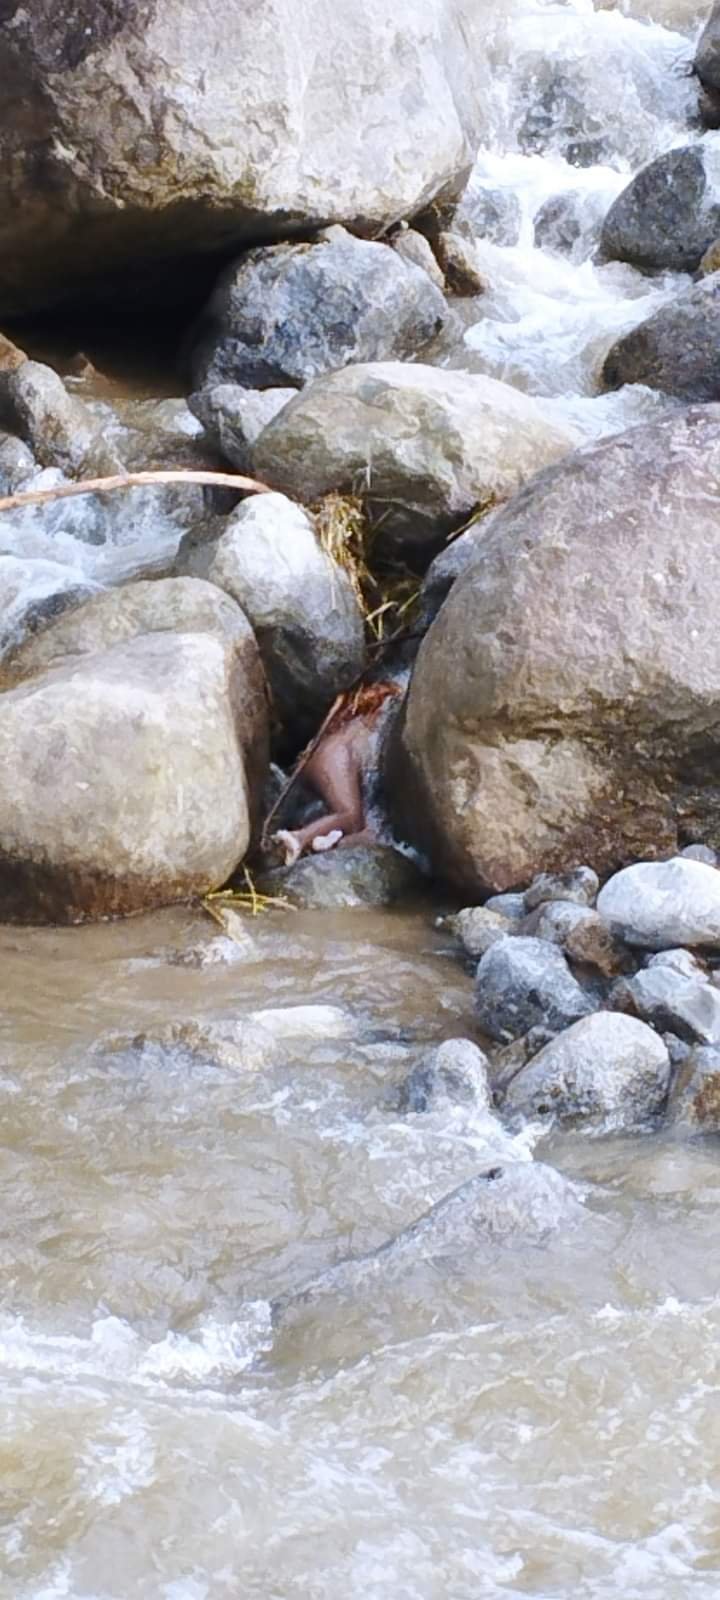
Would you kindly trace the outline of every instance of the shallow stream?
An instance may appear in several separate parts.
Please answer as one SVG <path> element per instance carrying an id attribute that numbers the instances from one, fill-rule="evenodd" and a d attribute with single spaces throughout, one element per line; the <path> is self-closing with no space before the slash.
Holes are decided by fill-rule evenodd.
<path id="1" fill-rule="evenodd" d="M 236 946 L 199 913 L 174 912 L 113 926 L 55 931 L 0 930 L 3 1000 L 0 1018 L 0 1410 L 0 1600 L 480 1600 L 529 1595 L 554 1600 L 713 1600 L 720 1591 L 720 1162 L 715 1144 L 523 1131 L 511 1137 L 461 1107 L 408 1117 L 393 1107 L 393 1090 L 429 1041 L 474 1033 L 471 981 L 429 903 L 400 912 L 267 912 Z M 627 14 L 578 2 L 514 7 L 498 41 L 494 146 L 481 154 L 477 180 L 516 193 L 523 211 L 519 243 L 478 247 L 491 290 L 462 313 L 466 332 L 448 360 L 517 383 L 590 439 L 642 420 L 671 403 L 642 388 L 598 397 L 596 375 L 610 342 L 677 289 L 681 279 L 645 279 L 630 268 L 559 256 L 533 246 L 533 219 L 545 199 L 579 187 L 606 208 L 632 171 L 660 150 L 698 136 L 688 66 L 701 17 L 687 0 L 648 0 Z M 464 1180 L 507 1153 L 551 1162 L 582 1185 L 584 1221 L 541 1247 L 479 1245 L 470 1259 L 421 1263 L 358 1301 L 329 1298 L 284 1329 L 271 1327 L 269 1304 L 349 1254 L 372 1250 Z M 182 1018 L 232 1019 L 270 1009 L 264 1025 L 276 1047 L 239 1065 L 138 1039 Z M 290 1021 L 277 1012 L 311 1004 L 337 1011 Z M 91 566 L 98 548 L 78 542 L 78 562 Z"/>

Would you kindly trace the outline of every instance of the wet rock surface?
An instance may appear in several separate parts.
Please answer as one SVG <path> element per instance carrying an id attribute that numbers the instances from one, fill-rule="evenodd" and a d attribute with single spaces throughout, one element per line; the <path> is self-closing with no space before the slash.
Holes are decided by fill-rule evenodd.
<path id="1" fill-rule="evenodd" d="M 631 978 L 622 979 L 612 990 L 611 1002 L 618 1009 L 637 1016 L 651 1024 L 659 1033 L 670 1031 L 686 1042 L 704 1044 L 720 1044 L 720 993 L 705 977 L 693 978 L 669 967 L 660 966 L 643 970 Z"/>
<path id="2" fill-rule="evenodd" d="M 720 396 L 720 357 L 718 351 L 720 328 L 720 272 L 716 271 L 693 286 L 618 341 L 609 352 L 603 367 L 603 380 L 610 388 L 637 382 L 661 390 L 682 400 L 703 402 L 716 401 Z"/>
<path id="3" fill-rule="evenodd" d="M 469 1039 L 450 1039 L 434 1048 L 410 1073 L 400 1088 L 397 1108 L 402 1112 L 419 1114 L 431 1111 L 448 1103 L 452 1105 L 470 1106 L 479 1111 L 489 1111 L 493 1105 L 488 1076 L 489 1065 L 486 1055 Z"/>
<path id="4" fill-rule="evenodd" d="M 186 536 L 178 555 L 178 570 L 209 581 L 232 597 L 243 610 L 255 633 L 279 717 L 299 720 L 313 732 L 335 697 L 361 676 L 365 660 L 363 615 L 348 573 L 320 545 L 310 516 L 282 495 L 272 494 L 248 499 L 214 530 Z"/>
<path id="5" fill-rule="evenodd" d="M 81 296 L 86 287 L 108 299 L 147 297 L 161 305 L 188 285 L 172 282 L 166 264 L 226 250 L 228 241 L 267 239 L 337 221 L 373 233 L 424 205 L 445 187 L 460 187 L 480 139 L 489 80 L 485 26 L 468 0 L 402 0 L 388 29 L 386 8 L 373 0 L 360 18 L 348 0 L 328 11 L 315 5 L 300 19 L 290 0 L 263 0 L 258 6 L 221 11 L 209 0 L 134 0 L 126 5 L 87 5 L 50 13 L 43 0 L 12 9 L 12 25 L 2 29 L 0 76 L 6 87 L 0 130 L 7 245 L 0 277 L 0 305 L 7 316 Z M 140 264 L 140 283 L 127 268 Z M 336 62 L 330 78 L 322 63 Z"/>
<path id="6" fill-rule="evenodd" d="M 552 1115 L 561 1119 L 597 1119 L 611 1122 L 615 1128 L 638 1126 L 659 1113 L 666 1099 L 671 1074 L 667 1049 L 661 1039 L 643 1022 L 624 1015 L 602 1011 L 580 1019 L 552 1040 L 511 1079 L 503 1098 L 503 1111 L 530 1116 Z"/>
<path id="7" fill-rule="evenodd" d="M 422 645 L 387 766 L 398 824 L 427 852 L 436 871 L 472 895 L 513 888 L 542 871 L 556 871 L 578 857 L 602 874 L 635 857 L 668 854 L 677 846 L 678 814 L 697 836 L 713 844 L 716 808 L 714 761 L 717 644 L 711 597 L 720 584 L 714 505 L 720 449 L 720 411 L 694 407 L 574 453 L 538 475 L 481 526 L 475 558 L 454 585 Z"/>
<path id="8" fill-rule="evenodd" d="M 605 254 L 648 270 L 695 271 L 705 251 L 720 232 L 720 147 L 715 136 L 711 134 L 703 144 L 691 145 L 664 153 L 638 172 L 612 205 L 603 225 L 601 245 Z"/>
<path id="9" fill-rule="evenodd" d="M 541 940 L 517 935 L 494 943 L 481 960 L 477 972 L 475 992 L 476 1013 L 480 1027 L 493 1039 L 502 1043 L 518 1037 L 539 1023 L 557 1031 L 593 1010 L 593 1002 L 573 976 L 561 950 Z"/>
<path id="10" fill-rule="evenodd" d="M 311 502 L 330 492 L 361 493 L 381 530 L 383 546 L 431 547 L 460 526 L 478 508 L 508 497 L 527 476 L 568 450 L 573 440 L 544 419 L 536 401 L 493 379 L 443 371 L 418 363 L 406 365 L 391 362 L 351 367 L 315 381 L 269 425 L 259 439 L 254 454 L 255 472 L 273 487 Z"/>
<path id="11" fill-rule="evenodd" d="M 263 885 L 269 893 L 282 896 L 291 904 L 309 909 L 340 907 L 350 909 L 371 906 L 389 906 L 421 890 L 424 882 L 418 870 L 408 858 L 388 846 L 379 844 L 357 844 L 338 847 L 325 853 L 307 855 L 290 867 L 276 869 L 264 876 Z"/>
<path id="12" fill-rule="evenodd" d="M 323 374 L 350 364 L 411 357 L 438 333 L 448 315 L 443 295 L 425 272 L 384 244 L 355 238 L 341 227 L 332 228 L 315 243 L 256 250 L 226 270 L 200 320 L 203 327 L 193 357 L 193 377 L 198 388 L 229 382 L 259 389 L 283 385 L 300 386 Z"/>

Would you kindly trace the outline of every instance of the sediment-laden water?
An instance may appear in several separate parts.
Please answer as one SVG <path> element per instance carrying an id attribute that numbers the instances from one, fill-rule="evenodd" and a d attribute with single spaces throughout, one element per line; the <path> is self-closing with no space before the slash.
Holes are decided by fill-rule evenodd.
<path id="1" fill-rule="evenodd" d="M 392 1092 L 428 1042 L 473 1033 L 472 982 L 429 902 L 403 912 L 270 912 L 248 924 L 248 944 L 233 947 L 201 913 L 174 912 L 117 925 L 57 931 L 0 930 L 1 1010 L 0 1597 L 10 1600 L 475 1600 L 528 1595 L 554 1600 L 716 1600 L 720 1579 L 720 1294 L 720 1164 L 712 1142 L 502 1131 L 465 1107 L 401 1116 Z M 647 389 L 596 396 L 597 369 L 611 342 L 677 290 L 682 278 L 644 277 L 627 266 L 567 258 L 534 247 L 533 221 L 544 200 L 572 188 L 606 209 L 634 169 L 659 151 L 693 137 L 688 66 L 701 17 L 686 3 L 650 4 L 629 16 L 580 1 L 515 11 L 497 55 L 497 141 L 480 156 L 487 186 L 513 191 L 523 207 L 520 243 L 480 246 L 490 289 L 481 306 L 464 306 L 465 342 L 445 358 L 545 397 L 548 414 L 572 419 L 579 440 L 613 432 L 673 405 Z M 498 1161 L 537 1157 L 577 1182 L 583 1220 L 539 1246 L 483 1244 L 458 1260 L 418 1261 L 402 1274 L 272 1323 L 271 1305 L 348 1255 L 373 1250 L 467 1178 Z M 272 1046 L 237 1063 L 149 1040 L 178 1019 L 230 1020 L 271 1009 L 262 1026 Z M 338 1011 L 289 1021 L 275 1013 L 308 1004 Z M 108 553 L 78 542 L 77 561 L 91 571 Z"/>

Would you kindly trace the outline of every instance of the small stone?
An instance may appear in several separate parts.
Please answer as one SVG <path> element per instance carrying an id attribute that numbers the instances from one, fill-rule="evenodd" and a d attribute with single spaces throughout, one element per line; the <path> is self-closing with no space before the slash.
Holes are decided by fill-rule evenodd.
<path id="1" fill-rule="evenodd" d="M 492 1098 L 488 1077 L 489 1063 L 484 1053 L 471 1040 L 460 1038 L 445 1041 L 431 1051 L 411 1072 L 400 1088 L 398 1108 L 401 1112 L 426 1113 L 445 1103 L 473 1106 L 476 1110 L 491 1110 Z"/>
<path id="2" fill-rule="evenodd" d="M 699 265 L 698 272 L 699 276 L 707 276 L 719 270 L 720 270 L 720 239 L 715 239 L 708 247 L 703 255 Z M 698 859 L 706 859 L 703 857 L 698 857 Z"/>
<path id="3" fill-rule="evenodd" d="M 465 951 L 471 958 L 479 960 L 494 943 L 513 932 L 513 922 L 510 917 L 484 907 L 477 906 L 466 908 L 447 918 L 446 925 L 459 939 Z"/>
<path id="4" fill-rule="evenodd" d="M 276 387 L 264 390 L 248 389 L 237 383 L 225 382 L 215 384 L 202 389 L 190 396 L 188 404 L 193 415 L 202 423 L 210 443 L 241 473 L 252 473 L 252 451 L 262 432 L 297 393 L 295 388 Z"/>
<path id="5" fill-rule="evenodd" d="M 704 978 L 689 978 L 670 967 L 656 967 L 643 969 L 630 979 L 621 979 L 612 990 L 610 1002 L 614 1007 L 640 1017 L 661 1032 L 668 1030 L 693 1043 L 720 1043 L 720 992 Z"/>
<path id="6" fill-rule="evenodd" d="M 496 912 L 514 921 L 518 921 L 524 917 L 526 913 L 524 893 L 503 893 L 490 897 L 485 903 L 485 910 Z"/>
<path id="7" fill-rule="evenodd" d="M 680 856 L 661 862 L 645 862 L 623 869 L 609 880 L 600 893 L 597 908 L 600 914 L 628 943 L 656 951 L 682 946 L 715 947 L 720 945 L 720 872 L 704 863 Z"/>
<path id="8" fill-rule="evenodd" d="M 428 240 L 418 231 L 409 227 L 406 223 L 402 223 L 399 228 L 388 240 L 393 249 L 407 262 L 425 271 L 438 288 L 444 292 L 445 286 L 445 279 Z"/>
<path id="9" fill-rule="evenodd" d="M 487 279 L 478 262 L 476 248 L 472 241 L 457 233 L 441 232 L 438 236 L 436 245 L 437 257 L 449 290 L 452 294 L 471 297 L 485 293 L 489 287 Z"/>
<path id="10" fill-rule="evenodd" d="M 599 889 L 599 880 L 597 874 L 588 866 L 580 866 L 570 871 L 562 873 L 542 873 L 535 878 L 524 896 L 525 907 L 528 912 L 545 903 L 555 901 L 564 901 L 586 906 L 593 906 Z"/>
<path id="11" fill-rule="evenodd" d="M 667 967 L 685 977 L 707 982 L 710 981 L 708 972 L 699 959 L 686 949 L 679 948 L 661 951 L 645 958 L 644 965 L 647 968 Z"/>
<path id="12" fill-rule="evenodd" d="M 561 1119 L 609 1119 L 615 1128 L 636 1126 L 660 1112 L 666 1098 L 670 1074 L 670 1060 L 664 1043 L 644 1022 L 622 1014 L 602 1011 L 578 1020 L 551 1042 L 511 1080 L 504 1098 L 504 1111 L 521 1113 L 527 1117 L 555 1114 Z"/>
<path id="13" fill-rule="evenodd" d="M 696 860 L 717 868 L 718 859 L 716 852 L 710 847 L 701 843 L 688 845 L 678 853 L 683 858 Z M 717 245 L 720 252 L 720 240 Z"/>
<path id="14" fill-rule="evenodd" d="M 681 1067 L 687 1059 L 694 1047 L 670 1031 L 660 1034 L 668 1051 L 671 1067 L 675 1070 Z"/>
<path id="15" fill-rule="evenodd" d="M 713 1046 L 701 1046 L 691 1050 L 681 1068 L 672 1091 L 668 1114 L 669 1121 L 675 1126 L 692 1133 L 716 1134 L 720 1132 L 720 1049 Z"/>
<path id="16" fill-rule="evenodd" d="M 525 918 L 519 931 L 526 935 L 537 937 L 562 946 L 570 960 L 596 969 L 605 976 L 616 976 L 625 970 L 628 962 L 628 953 L 621 941 L 615 938 L 600 916 L 590 907 L 567 901 L 548 901 L 539 906 Z"/>
<path id="17" fill-rule="evenodd" d="M 0 333 L 0 371 L 7 372 L 15 371 L 28 360 L 26 353 L 4 334 Z"/>
<path id="18" fill-rule="evenodd" d="M 535 1025 L 547 1026 L 557 1031 L 592 1011 L 594 1005 L 573 976 L 562 953 L 556 947 L 538 939 L 512 936 L 495 943 L 482 958 L 477 973 L 475 995 L 476 1011 L 481 1028 L 492 1038 L 502 1043 L 522 1035 Z"/>

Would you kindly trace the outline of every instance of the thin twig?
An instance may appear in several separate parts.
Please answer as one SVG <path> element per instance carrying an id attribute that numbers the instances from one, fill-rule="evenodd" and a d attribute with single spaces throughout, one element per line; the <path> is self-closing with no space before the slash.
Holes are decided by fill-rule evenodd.
<path id="1" fill-rule="evenodd" d="M 23 491 L 0 499 L 0 512 L 36 504 L 93 493 L 104 493 L 136 487 L 172 485 L 183 483 L 224 487 L 247 493 L 272 493 L 268 485 L 247 476 L 208 470 L 182 469 L 141 471 L 104 477 L 91 478 L 53 488 Z"/>

